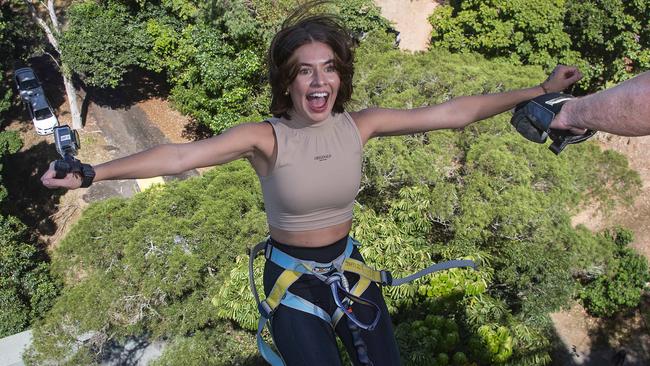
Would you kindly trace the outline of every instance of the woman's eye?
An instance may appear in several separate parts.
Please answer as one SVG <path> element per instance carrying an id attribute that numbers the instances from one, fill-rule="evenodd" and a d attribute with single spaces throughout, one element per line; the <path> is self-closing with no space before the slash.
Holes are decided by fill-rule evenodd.
<path id="1" fill-rule="evenodd" d="M 310 73 L 310 69 L 306 68 L 304 68 L 299 70 L 299 74 L 304 75 L 306 75 Z"/>
<path id="2" fill-rule="evenodd" d="M 330 66 L 327 66 L 325 70 L 327 71 L 325 72 L 336 72 L 336 68 L 332 65 L 328 65 Z"/>

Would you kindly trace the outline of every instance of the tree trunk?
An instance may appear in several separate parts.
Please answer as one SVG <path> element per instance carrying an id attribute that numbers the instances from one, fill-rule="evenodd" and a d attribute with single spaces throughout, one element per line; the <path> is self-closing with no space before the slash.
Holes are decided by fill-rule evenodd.
<path id="1" fill-rule="evenodd" d="M 70 77 L 62 72 L 62 75 L 69 105 L 70 112 L 72 119 L 72 128 L 76 130 L 78 129 L 82 129 L 83 127 L 80 110 L 78 103 L 77 92 Z"/>
<path id="2" fill-rule="evenodd" d="M 56 36 L 60 34 L 60 26 L 57 19 L 53 0 L 48 0 L 46 7 L 51 24 L 51 27 L 44 19 L 40 18 L 37 10 L 34 4 L 31 0 L 24 0 L 30 11 L 32 17 L 37 24 L 42 28 L 46 35 L 49 42 L 57 52 L 61 55 L 61 51 Z M 58 65 L 62 75 L 72 120 L 72 129 L 80 129 L 83 127 L 79 105 L 77 97 L 77 91 L 72 82 L 71 76 L 66 75 L 66 71 L 64 65 Z"/>

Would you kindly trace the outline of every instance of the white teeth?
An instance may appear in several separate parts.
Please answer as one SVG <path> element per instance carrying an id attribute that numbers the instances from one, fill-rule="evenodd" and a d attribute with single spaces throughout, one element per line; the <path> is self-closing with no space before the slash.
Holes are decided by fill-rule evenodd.
<path id="1" fill-rule="evenodd" d="M 327 97 L 328 95 L 329 94 L 325 92 L 322 92 L 318 93 L 312 93 L 307 96 L 315 98 L 322 97 Z"/>

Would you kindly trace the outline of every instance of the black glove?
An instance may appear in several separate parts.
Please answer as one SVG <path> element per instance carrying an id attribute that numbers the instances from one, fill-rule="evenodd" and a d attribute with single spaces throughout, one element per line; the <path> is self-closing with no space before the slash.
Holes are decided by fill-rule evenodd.
<path id="1" fill-rule="evenodd" d="M 566 130 L 551 129 L 550 125 L 552 121 L 559 112 L 565 102 L 574 98 L 573 96 L 567 94 L 553 93 L 548 93 L 517 105 L 511 121 L 511 123 L 522 136 L 531 141 L 538 143 L 544 143 L 549 136 L 553 142 L 549 148 L 557 155 L 569 144 L 579 143 L 586 140 L 595 134 L 596 131 L 588 130 L 583 135 L 575 135 Z"/>

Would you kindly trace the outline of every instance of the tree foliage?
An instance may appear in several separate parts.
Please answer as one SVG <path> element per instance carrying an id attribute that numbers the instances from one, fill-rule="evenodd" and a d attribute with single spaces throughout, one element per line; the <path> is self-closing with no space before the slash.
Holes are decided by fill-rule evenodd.
<path id="1" fill-rule="evenodd" d="M 650 20 L 648 1 L 638 1 L 556 0 L 552 1 L 459 0 L 437 8 L 430 18 L 433 28 L 431 46 L 462 52 L 475 50 L 489 57 L 504 58 L 516 63 L 540 65 L 549 70 L 559 63 L 575 65 L 580 67 L 585 77 L 581 85 L 584 90 L 593 91 L 601 88 L 609 82 L 619 82 L 650 67 L 650 56 L 648 52 L 650 39 L 647 25 Z"/>
<path id="2" fill-rule="evenodd" d="M 571 37 L 573 49 L 579 52 L 589 65 L 589 74 L 594 75 L 591 80 L 593 89 L 605 87 L 612 82 L 617 83 L 650 68 L 650 3 L 646 0 L 629 1 L 617 0 L 602 1 L 592 0 L 574 1 L 566 2 L 565 30 Z"/>
<path id="3" fill-rule="evenodd" d="M 132 66 L 144 66 L 148 64 L 149 58 L 148 46 L 151 41 L 145 32 L 144 25 L 131 16 L 126 6 L 116 2 L 102 3 L 90 1 L 73 4 L 70 8 L 68 15 L 70 20 L 60 40 L 62 55 L 62 61 L 82 77 L 87 84 L 92 86 L 116 88 L 124 75 Z"/>
<path id="4" fill-rule="evenodd" d="M 463 51 L 467 50 L 478 51 L 489 57 L 502 57 L 518 63 L 542 65 L 551 69 L 562 57 L 567 61 L 575 61 L 577 54 L 570 54 L 571 38 L 563 31 L 564 9 L 565 0 L 536 0 L 532 1 L 518 0 L 457 0 L 436 10 L 431 17 L 430 21 L 434 27 L 432 34 L 433 45 L 456 51 Z"/>
<path id="5" fill-rule="evenodd" d="M 610 262 L 606 271 L 590 281 L 586 283 L 580 294 L 580 297 L 589 313 L 601 317 L 608 317 L 625 309 L 636 307 L 640 303 L 642 295 L 645 290 L 650 279 L 650 272 L 648 268 L 648 260 L 626 246 L 633 240 L 632 232 L 620 228 L 607 233 L 608 238 L 617 246 L 614 259 Z"/>
<path id="6" fill-rule="evenodd" d="M 0 305 L 0 337 L 9 336 L 24 330 L 35 320 L 43 316 L 52 305 L 59 292 L 60 284 L 51 276 L 48 263 L 29 237 L 26 226 L 14 217 L 1 215 L 0 220 Z"/>
<path id="7" fill-rule="evenodd" d="M 215 328 L 215 310 L 210 303 L 211 295 L 217 292 L 238 254 L 265 234 L 265 223 L 259 189 L 246 189 L 257 185 L 254 172 L 241 161 L 209 172 L 203 177 L 148 190 L 129 200 L 112 199 L 93 205 L 85 211 L 83 217 L 54 253 L 52 262 L 54 271 L 64 279 L 66 287 L 43 323 L 34 329 L 35 342 L 29 358 L 36 363 L 53 360 L 94 358 L 94 349 L 100 349 L 110 341 L 120 342 L 131 336 L 174 339 L 205 330 L 205 334 L 196 338 L 196 343 L 205 337 L 220 340 L 221 347 L 234 342 Z M 94 332 L 91 340 L 84 343 L 78 340 L 88 332 Z M 178 338 L 179 348 L 188 342 Z"/>

